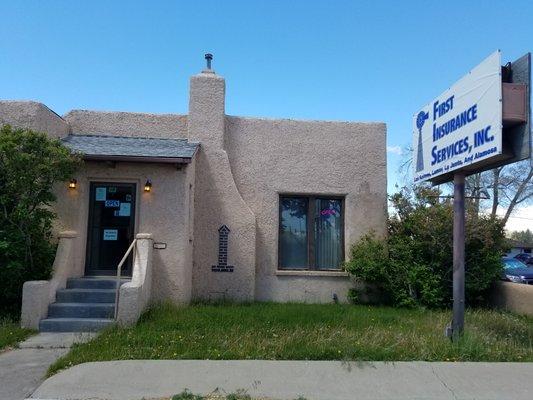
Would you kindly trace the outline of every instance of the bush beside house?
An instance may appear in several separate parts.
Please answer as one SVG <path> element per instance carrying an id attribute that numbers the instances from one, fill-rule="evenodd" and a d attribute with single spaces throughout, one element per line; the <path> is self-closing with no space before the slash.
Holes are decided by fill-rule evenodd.
<path id="1" fill-rule="evenodd" d="M 435 308 L 450 306 L 452 300 L 453 206 L 450 200 L 440 201 L 436 189 L 425 187 L 418 187 L 412 192 L 404 190 L 392 196 L 391 200 L 394 210 L 393 216 L 388 219 L 388 238 L 381 238 L 371 234 L 365 236 L 352 247 L 350 260 L 345 267 L 355 278 L 368 284 L 372 288 L 377 288 L 384 294 L 383 301 L 399 306 L 423 306 Z M 506 244 L 502 222 L 497 219 L 480 215 L 469 209 L 466 216 L 466 258 L 465 262 L 466 274 L 466 299 L 468 306 L 484 303 L 493 282 L 500 278 L 502 268 L 501 257 L 505 250 Z M 365 297 L 366 293 L 354 289 L 349 297 L 356 302 Z"/>
<path id="2" fill-rule="evenodd" d="M 50 139 L 44 134 L 22 129 L 14 129 L 5 124 L 0 130 L 0 314 L 16 315 L 19 311 L 22 293 L 22 286 L 25 281 L 32 280 L 49 279 L 55 253 L 55 245 L 52 241 L 51 227 L 55 215 L 48 206 L 55 200 L 53 189 L 54 184 L 69 179 L 77 167 L 80 159 L 74 155 L 56 139 Z"/>

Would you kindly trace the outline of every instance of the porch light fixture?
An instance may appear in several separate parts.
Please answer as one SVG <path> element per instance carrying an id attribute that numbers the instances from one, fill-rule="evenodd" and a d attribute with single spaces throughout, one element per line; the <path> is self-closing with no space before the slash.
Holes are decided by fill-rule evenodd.
<path id="1" fill-rule="evenodd" d="M 144 191 L 147 192 L 151 192 L 152 187 L 152 183 L 150 179 L 147 179 L 147 180 L 144 186 Z"/>
<path id="2" fill-rule="evenodd" d="M 76 189 L 77 185 L 77 180 L 73 178 L 73 179 L 70 180 L 68 187 L 70 189 Z"/>

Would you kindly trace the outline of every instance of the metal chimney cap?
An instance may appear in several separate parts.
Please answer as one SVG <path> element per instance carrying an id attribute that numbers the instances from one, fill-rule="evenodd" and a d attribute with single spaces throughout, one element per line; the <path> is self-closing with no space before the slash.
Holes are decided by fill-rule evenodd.
<path id="1" fill-rule="evenodd" d="M 213 55 L 210 53 L 206 53 L 204 57 L 205 57 L 206 63 L 206 70 L 202 71 L 204 72 L 209 73 L 214 73 L 214 72 L 211 67 L 211 62 L 213 58 Z"/>

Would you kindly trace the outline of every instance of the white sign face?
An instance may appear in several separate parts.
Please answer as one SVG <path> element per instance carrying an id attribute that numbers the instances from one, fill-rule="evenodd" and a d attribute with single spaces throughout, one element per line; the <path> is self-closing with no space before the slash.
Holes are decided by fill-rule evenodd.
<path id="1" fill-rule="evenodd" d="M 496 51 L 451 87 L 413 116 L 413 148 L 414 182 L 421 182 L 488 159 L 502 153 L 502 112 L 501 53 Z"/>

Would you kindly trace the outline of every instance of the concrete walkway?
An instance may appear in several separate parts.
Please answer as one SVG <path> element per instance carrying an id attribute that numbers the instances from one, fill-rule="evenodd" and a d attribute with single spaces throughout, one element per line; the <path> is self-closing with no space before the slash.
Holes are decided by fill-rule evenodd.
<path id="1" fill-rule="evenodd" d="M 20 343 L 19 348 L 5 352 L 0 355 L 0 400 L 22 400 L 29 396 L 42 381 L 49 366 L 58 358 L 67 353 L 69 348 L 75 343 L 88 340 L 93 334 L 75 333 L 43 333 L 35 336 L 31 337 L 24 342 Z"/>
<path id="2" fill-rule="evenodd" d="M 505 399 L 528 400 L 532 399 L 533 363 L 447 363 L 405 362 L 386 363 L 380 362 L 277 361 L 120 361 L 89 363 L 79 365 L 62 372 L 46 380 L 32 395 L 32 399 L 91 399 L 134 400 L 168 397 L 187 388 L 194 393 L 207 394 L 217 390 L 221 393 L 230 393 L 242 388 L 253 396 L 280 399 L 295 399 L 301 395 L 308 400 L 419 399 L 455 400 L 460 399 Z"/>

